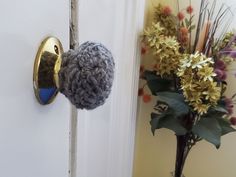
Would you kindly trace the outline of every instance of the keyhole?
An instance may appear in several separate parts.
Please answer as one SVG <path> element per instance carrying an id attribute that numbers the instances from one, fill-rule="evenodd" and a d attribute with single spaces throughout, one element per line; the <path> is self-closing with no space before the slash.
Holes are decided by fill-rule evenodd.
<path id="1" fill-rule="evenodd" d="M 55 44 L 54 46 L 54 50 L 57 55 L 59 55 L 59 50 L 57 46 Z"/>

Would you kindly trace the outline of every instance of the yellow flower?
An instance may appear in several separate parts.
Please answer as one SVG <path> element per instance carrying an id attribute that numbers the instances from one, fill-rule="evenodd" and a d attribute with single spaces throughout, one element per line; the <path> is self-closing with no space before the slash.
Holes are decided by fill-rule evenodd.
<path id="1" fill-rule="evenodd" d="M 205 114 L 206 114 L 211 105 L 207 104 L 195 103 L 194 105 L 193 103 L 194 110 L 198 112 L 200 115 Z"/>
<path id="2" fill-rule="evenodd" d="M 213 77 L 217 76 L 216 75 L 214 72 L 214 68 L 207 65 L 206 66 L 199 69 L 197 73 L 197 75 L 201 78 L 199 79 L 203 79 L 205 81 L 210 80 L 208 81 L 213 81 Z"/>
<path id="3" fill-rule="evenodd" d="M 146 29 L 145 31 L 144 29 L 144 38 L 146 38 L 147 42 L 148 45 L 152 48 L 159 48 L 158 45 L 159 43 L 158 42 L 160 39 L 160 37 L 163 33 L 164 28 L 161 27 L 159 23 L 152 23 L 152 26 L 151 27 Z"/>
<path id="4" fill-rule="evenodd" d="M 153 50 L 153 53 L 155 57 L 156 62 L 159 66 L 158 73 L 162 76 L 166 74 L 169 75 L 175 73 L 178 69 L 180 61 L 180 58 L 183 56 L 179 53 L 179 49 L 180 47 L 175 37 L 165 36 L 163 32 L 164 32 L 164 30 L 159 23 L 153 23 L 151 27 L 146 29 L 144 32 L 144 38 L 147 45 L 148 46 Z"/>
<path id="5" fill-rule="evenodd" d="M 162 5 L 159 5 L 155 8 L 155 12 L 154 16 L 155 22 L 159 22 L 163 28 L 164 27 L 166 30 L 164 31 L 164 35 L 167 36 L 176 36 L 177 30 L 178 22 L 175 16 L 171 14 L 167 15 L 164 12 L 163 14 L 164 8 Z"/>
<path id="6" fill-rule="evenodd" d="M 186 101 L 188 101 L 198 103 L 202 103 L 202 94 L 198 92 L 195 91 L 195 92 L 188 90 L 187 95 L 186 96 L 190 99 Z"/>
<path id="7" fill-rule="evenodd" d="M 187 55 L 183 58 L 181 60 L 179 68 L 177 74 L 180 78 L 181 88 L 183 90 L 183 94 L 191 106 L 193 106 L 194 110 L 198 112 L 199 114 L 203 114 L 207 112 L 207 111 L 211 106 L 215 106 L 220 98 L 221 90 L 221 89 L 214 80 L 216 75 L 214 71 L 213 65 L 214 63 L 212 59 L 205 56 L 204 54 L 196 52 L 196 53 L 191 55 Z"/>
<path id="8" fill-rule="evenodd" d="M 221 95 L 221 87 L 218 87 L 216 82 L 211 82 L 211 84 L 210 84 L 208 89 L 209 91 L 208 90 L 209 99 L 210 101 L 216 104 L 218 101 Z"/>

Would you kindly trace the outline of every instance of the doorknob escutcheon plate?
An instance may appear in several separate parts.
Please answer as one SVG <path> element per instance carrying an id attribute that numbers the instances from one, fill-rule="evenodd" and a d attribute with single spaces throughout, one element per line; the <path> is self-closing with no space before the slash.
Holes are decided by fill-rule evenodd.
<path id="1" fill-rule="evenodd" d="M 61 43 L 58 38 L 52 37 L 46 37 L 48 38 L 44 39 L 40 45 L 37 53 L 35 59 L 33 75 L 33 82 L 34 92 L 36 97 L 40 104 L 44 105 L 49 104 L 53 101 L 58 93 L 59 83 L 58 73 L 60 69 L 61 65 L 61 56 L 63 53 L 63 48 Z"/>

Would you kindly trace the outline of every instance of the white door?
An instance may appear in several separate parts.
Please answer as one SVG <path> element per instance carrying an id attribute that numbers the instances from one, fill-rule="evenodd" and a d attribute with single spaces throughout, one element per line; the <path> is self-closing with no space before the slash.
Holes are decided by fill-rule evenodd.
<path id="1" fill-rule="evenodd" d="M 40 42 L 47 36 L 52 35 L 58 37 L 66 50 L 68 49 L 69 31 L 69 2 L 65 0 L 0 0 L 0 49 L 1 53 L 0 76 L 0 177 L 68 177 L 69 141 L 69 128 L 70 106 L 64 96 L 59 95 L 54 103 L 48 106 L 43 106 L 39 105 L 35 98 L 32 83 L 32 78 L 34 59 Z"/>
<path id="2" fill-rule="evenodd" d="M 69 45 L 69 1 L 65 0 L 0 0 L 0 59 L 1 63 L 0 76 L 0 177 L 68 177 L 69 161 L 69 122 L 71 114 L 70 106 L 65 97 L 60 94 L 50 106 L 42 106 L 37 103 L 33 92 L 32 79 L 34 59 L 40 42 L 47 36 L 53 35 L 60 39 L 66 52 Z M 77 177 L 131 177 L 132 173 L 134 138 L 136 114 L 136 103 L 138 84 L 139 62 L 136 57 L 137 51 L 138 36 L 142 30 L 144 0 L 90 0 L 80 0 L 79 11 L 79 35 L 81 43 L 88 40 L 101 42 L 111 50 L 114 56 L 116 64 L 115 78 L 112 93 L 105 105 L 93 111 L 78 111 L 78 133 L 77 168 Z"/>

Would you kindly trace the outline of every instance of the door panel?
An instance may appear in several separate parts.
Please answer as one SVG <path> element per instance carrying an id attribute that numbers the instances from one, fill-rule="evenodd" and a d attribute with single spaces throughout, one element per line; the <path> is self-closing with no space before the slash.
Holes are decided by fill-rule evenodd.
<path id="1" fill-rule="evenodd" d="M 68 1 L 62 0 L 14 0 L 10 1 L 0 1 L 0 17 L 1 21 L 0 34 L 1 63 L 0 76 L 0 153 L 0 176 L 5 177 L 66 177 L 68 172 L 68 154 L 69 150 L 68 143 L 70 108 L 69 104 L 63 96 L 59 95 L 54 103 L 48 106 L 42 106 L 38 104 L 34 96 L 32 82 L 32 78 L 34 59 L 39 45 L 43 38 L 49 35 L 54 35 L 60 39 L 66 51 L 67 50 L 69 35 L 69 5 Z"/>

